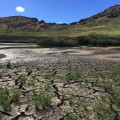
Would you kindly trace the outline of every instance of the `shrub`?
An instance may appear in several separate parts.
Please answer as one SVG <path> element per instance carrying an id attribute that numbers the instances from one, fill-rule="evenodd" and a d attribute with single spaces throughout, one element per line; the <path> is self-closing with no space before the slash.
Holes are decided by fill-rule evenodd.
<path id="1" fill-rule="evenodd" d="M 32 72 L 32 69 L 31 68 L 27 68 L 26 71 L 28 73 L 28 77 Z"/>
<path id="2" fill-rule="evenodd" d="M 6 65 L 6 68 L 11 69 L 11 62 L 9 60 Z"/>
<path id="3" fill-rule="evenodd" d="M 0 88 L 0 107 L 2 107 L 2 109 L 6 111 L 11 110 L 11 103 L 9 95 L 9 93 L 7 92 L 8 91 L 2 88 Z"/>
<path id="4" fill-rule="evenodd" d="M 0 54 L 0 58 L 4 58 L 6 56 L 4 54 Z"/>
<path id="5" fill-rule="evenodd" d="M 41 47 L 73 47 L 78 45 L 78 42 L 76 40 L 72 40 L 72 38 L 66 37 L 46 37 L 44 38 L 39 40 L 38 45 Z"/>
<path id="6" fill-rule="evenodd" d="M 73 71 L 75 72 L 71 72 L 67 74 L 66 73 L 65 79 L 69 81 L 70 80 L 75 80 L 81 78 L 81 75 L 79 71 Z"/>
<path id="7" fill-rule="evenodd" d="M 71 112 L 67 112 L 66 119 L 64 120 L 76 120 L 77 118 L 75 114 L 76 113 Z"/>
<path id="8" fill-rule="evenodd" d="M 18 103 L 19 101 L 20 95 L 20 91 L 19 90 L 15 90 L 14 89 L 13 94 L 11 97 L 11 103 Z"/>
<path id="9" fill-rule="evenodd" d="M 19 78 L 19 80 L 21 84 L 25 84 L 27 80 L 27 77 L 23 75 L 22 74 Z"/>
<path id="10" fill-rule="evenodd" d="M 51 100 L 50 87 L 47 83 L 43 88 L 43 89 L 38 91 L 38 92 L 34 90 L 33 91 L 33 99 L 35 108 L 37 111 L 41 109 L 45 109 L 50 106 Z"/>
<path id="11" fill-rule="evenodd" d="M 113 35 L 106 35 L 94 34 L 94 33 L 87 36 L 70 37 L 62 37 L 64 36 L 60 37 L 42 37 L 38 39 L 40 40 L 36 43 L 41 47 L 70 47 L 85 46 L 104 46 L 102 47 L 109 46 L 119 46 L 120 44 L 120 36 L 115 35 L 111 36 Z"/>

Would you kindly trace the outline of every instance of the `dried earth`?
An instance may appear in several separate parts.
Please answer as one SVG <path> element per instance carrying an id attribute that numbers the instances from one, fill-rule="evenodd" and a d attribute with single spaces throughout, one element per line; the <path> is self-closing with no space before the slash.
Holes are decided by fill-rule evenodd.
<path id="1" fill-rule="evenodd" d="M 0 68 L 0 119 L 7 120 L 120 120 L 120 57 L 120 53 L 119 48 L 96 48 L 83 47 L 79 48 L 65 48 L 60 49 L 56 48 L 34 49 L 5 49 L 0 50 L 0 52 L 6 55 L 7 57 L 0 60 L 1 63 Z"/>

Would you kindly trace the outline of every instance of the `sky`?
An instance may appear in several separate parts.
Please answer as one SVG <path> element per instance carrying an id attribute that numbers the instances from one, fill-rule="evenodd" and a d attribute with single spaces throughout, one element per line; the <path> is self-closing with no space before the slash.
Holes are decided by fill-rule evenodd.
<path id="1" fill-rule="evenodd" d="M 102 11 L 111 6 L 116 5 L 120 5 L 120 0 L 0 0 L 0 17 L 17 16 L 21 16 L 34 17 L 38 19 L 39 20 L 43 20 L 47 22 L 65 23 L 69 23 L 77 21 L 84 18 L 89 17 Z"/>

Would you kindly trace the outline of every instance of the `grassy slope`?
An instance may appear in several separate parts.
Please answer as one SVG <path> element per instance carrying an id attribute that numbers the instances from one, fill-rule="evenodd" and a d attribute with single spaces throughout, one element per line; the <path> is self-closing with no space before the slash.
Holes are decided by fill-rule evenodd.
<path id="1" fill-rule="evenodd" d="M 45 23 L 46 22 L 40 21 L 38 23 L 37 19 L 30 18 L 22 16 L 18 16 L 3 18 L 0 19 L 0 26 L 1 26 L 0 36 L 30 36 L 39 37 L 44 36 L 48 37 L 59 36 L 76 37 L 81 36 L 87 36 L 94 33 L 95 34 L 105 35 L 109 35 L 113 36 L 116 35 L 120 35 L 120 5 L 114 5 L 116 6 L 112 6 L 102 12 L 88 18 L 80 20 L 81 21 L 74 23 L 76 24 L 64 25 L 66 24 L 61 25 Z M 31 31 L 33 32 L 30 32 Z"/>
<path id="2" fill-rule="evenodd" d="M 65 36 L 74 37 L 84 35 L 88 35 L 92 33 L 94 33 L 104 35 L 120 35 L 120 18 L 114 18 L 116 19 L 111 19 L 110 22 L 106 23 L 105 19 L 104 21 L 103 19 L 101 24 L 101 22 L 95 23 L 97 24 L 92 23 L 87 25 L 82 25 L 78 23 L 76 25 L 72 25 L 68 26 L 59 27 L 50 31 L 44 31 L 36 35 L 43 36 Z"/>
<path id="3" fill-rule="evenodd" d="M 58 26 L 52 27 L 51 29 L 40 31 L 42 32 L 35 32 L 19 31 L 11 31 L 13 32 L 7 31 L 0 31 L 0 35 L 6 35 L 23 36 L 34 36 L 38 37 L 43 36 L 63 36 L 74 37 L 84 35 L 88 35 L 92 33 L 95 33 L 103 35 L 119 35 L 120 33 L 120 18 L 117 18 L 113 19 L 109 22 L 107 24 L 105 20 L 102 20 L 102 23 L 98 23 L 100 22 L 93 24 L 93 23 L 86 25 L 82 25 L 78 23 L 75 25 L 70 25 Z"/>
<path id="4" fill-rule="evenodd" d="M 7 40 L 8 42 L 12 41 L 11 40 L 14 42 L 18 42 L 20 39 L 20 42 L 32 42 L 41 41 L 43 41 L 38 44 L 42 47 L 59 47 L 63 46 L 64 47 L 71 47 L 83 45 L 96 46 L 119 46 L 120 44 L 120 25 L 118 20 L 114 19 L 107 23 L 98 24 L 100 23 L 96 24 L 82 25 L 79 23 L 78 23 L 75 25 L 71 25 L 57 26 L 52 28 L 48 30 L 44 30 L 40 32 L 35 32 L 19 31 L 9 32 L 4 31 L 0 32 L 0 36 L 15 36 L 18 38 L 9 38 L 9 41 Z M 47 37 L 48 39 L 46 41 L 42 38 L 40 37 Z M 65 37 L 70 37 L 70 41 L 69 40 L 67 41 Z M 63 37 L 63 41 L 61 42 L 60 43 L 61 39 L 60 37 Z M 36 40 L 34 41 L 32 37 L 38 37 L 34 39 Z M 86 41 L 84 42 L 79 42 L 82 38 L 82 41 Z M 64 42 L 64 44 L 60 44 L 63 42 Z M 51 45 L 49 46 L 49 42 Z M 54 43 L 54 45 L 52 44 L 50 43 Z M 70 42 L 72 41 L 74 41 L 75 42 Z M 20 36 L 22 37 L 17 37 Z M 84 35 L 84 40 L 83 38 Z M 57 36 L 57 40 L 56 38 Z M 117 40 L 117 44 L 116 42 Z M 13 40 L 14 39 L 14 41 Z"/>
<path id="5" fill-rule="evenodd" d="M 102 46 L 105 44 L 105 46 L 109 46 L 114 45 L 112 46 L 118 45 L 116 46 L 120 45 L 120 17 L 110 18 L 103 16 L 104 17 L 99 17 L 96 19 L 93 18 L 92 21 L 85 22 L 87 23 L 85 24 L 81 24 L 83 23 L 79 22 L 73 25 L 54 25 L 48 28 L 49 29 L 44 29 L 39 32 L 34 31 L 30 32 L 23 30 L 25 31 L 23 31 L 19 29 L 16 30 L 12 28 L 8 31 L 0 31 L 0 41 L 4 43 L 4 39 L 7 42 L 34 42 L 39 41 L 43 40 L 41 41 L 43 42 L 38 44 L 43 44 L 43 46 L 47 44 L 52 42 L 54 43 L 54 47 L 59 47 L 59 43 L 61 47 L 63 45 L 61 44 L 63 41 L 65 46 L 62 47 L 69 46 L 78 46 L 83 45 Z M 46 41 L 41 37 L 46 37 L 47 39 Z M 9 38 L 8 38 L 5 36 L 13 36 Z M 83 44 L 83 40 L 85 40 L 85 44 Z M 81 44 L 80 40 L 82 40 L 82 44 Z M 61 41 L 61 37 L 62 38 L 62 42 L 59 41 Z M 74 40 L 74 44 L 73 42 L 70 42 Z M 38 27 L 36 26 L 31 26 L 34 27 Z M 66 41 L 66 37 L 68 38 Z M 49 47 L 49 45 L 46 46 Z M 92 19 L 87 19 L 90 20 Z M 92 37 L 91 35 L 92 33 Z M 50 42 L 49 40 L 50 38 Z M 67 44 L 66 42 L 67 40 Z M 4 37 L 1 37 L 2 36 Z M 15 36 L 17 37 L 14 37 Z M 110 44 L 107 44 L 108 43 Z M 56 44 L 58 45 L 55 45 Z M 67 45 L 68 44 L 70 45 Z M 51 46 L 52 48 L 52 45 Z"/>

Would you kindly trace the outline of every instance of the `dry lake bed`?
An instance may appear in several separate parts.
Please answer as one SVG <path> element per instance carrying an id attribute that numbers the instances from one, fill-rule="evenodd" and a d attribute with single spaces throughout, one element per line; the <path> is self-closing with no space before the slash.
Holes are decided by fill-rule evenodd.
<path id="1" fill-rule="evenodd" d="M 35 45 L 13 44 L 2 44 L 0 48 L 0 54 L 5 54 L 6 56 L 0 60 L 0 119 L 7 120 L 120 120 L 120 47 L 105 47 L 107 48 L 99 47 L 92 47 L 62 48 L 39 48 Z"/>

